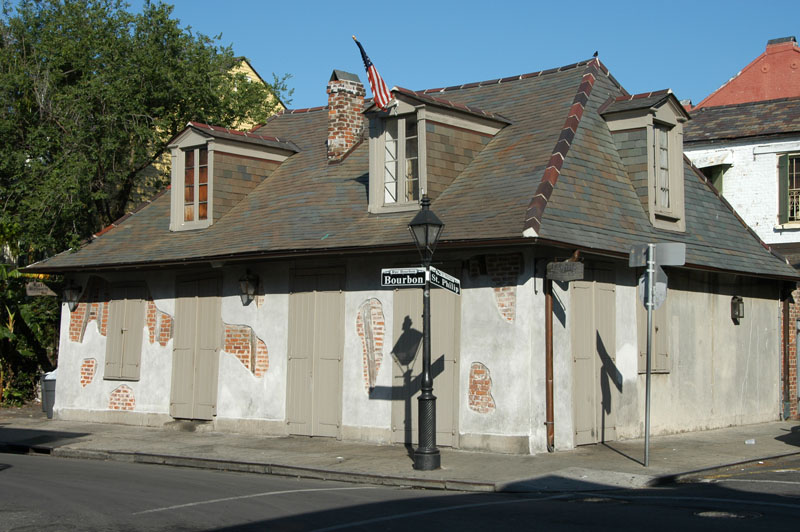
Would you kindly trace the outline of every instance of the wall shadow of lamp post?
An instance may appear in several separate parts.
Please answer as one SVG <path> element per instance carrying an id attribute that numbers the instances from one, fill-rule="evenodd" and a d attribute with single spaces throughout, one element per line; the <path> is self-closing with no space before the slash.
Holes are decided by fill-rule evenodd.
<path id="1" fill-rule="evenodd" d="M 744 302 L 741 296 L 733 295 L 731 301 L 731 318 L 734 324 L 738 325 L 744 317 Z"/>
<path id="2" fill-rule="evenodd" d="M 436 421 L 435 417 L 436 405 L 436 398 L 433 394 L 433 379 L 431 371 L 430 279 L 430 267 L 435 248 L 444 227 L 443 223 L 430 209 L 430 199 L 424 193 L 421 200 L 421 209 L 407 226 L 420 253 L 425 271 L 425 284 L 423 288 L 423 349 L 421 393 L 418 399 L 418 420 L 419 424 L 418 433 L 419 444 L 414 453 L 414 468 L 418 470 L 435 470 L 441 467 L 441 458 L 436 443 Z"/>
<path id="3" fill-rule="evenodd" d="M 247 269 L 245 275 L 239 279 L 240 293 L 241 300 L 243 305 L 246 306 L 250 304 L 254 298 L 259 282 L 259 277 L 248 270 Z"/>
<path id="4" fill-rule="evenodd" d="M 68 305 L 70 312 L 74 312 L 78 305 L 79 299 L 82 291 L 82 287 L 74 282 L 71 278 L 64 287 L 63 290 L 63 296 L 64 300 Z"/>

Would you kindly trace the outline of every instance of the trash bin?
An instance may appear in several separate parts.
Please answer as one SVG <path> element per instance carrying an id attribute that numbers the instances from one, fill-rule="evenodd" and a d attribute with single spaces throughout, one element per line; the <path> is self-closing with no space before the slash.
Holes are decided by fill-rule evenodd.
<path id="1" fill-rule="evenodd" d="M 42 403 L 42 408 L 48 419 L 53 419 L 53 411 L 55 399 L 56 385 L 56 376 L 57 370 L 52 371 L 44 374 L 41 379 Z"/>

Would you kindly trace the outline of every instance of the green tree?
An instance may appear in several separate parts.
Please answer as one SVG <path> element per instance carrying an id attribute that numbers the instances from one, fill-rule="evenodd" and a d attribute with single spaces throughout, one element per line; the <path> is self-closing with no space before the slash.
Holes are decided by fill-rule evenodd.
<path id="1" fill-rule="evenodd" d="M 0 152 L 0 245 L 6 245 L 12 254 L 32 260 L 69 248 L 125 214 L 126 206 L 139 183 L 139 172 L 166 150 L 167 142 L 191 120 L 231 127 L 243 121 L 263 122 L 287 96 L 286 75 L 269 86 L 247 82 L 245 75 L 231 72 L 238 61 L 231 48 L 218 45 L 218 39 L 195 33 L 171 17 L 172 6 L 147 2 L 141 13 L 129 13 L 121 0 L 22 0 L 13 6 L 4 1 L 0 23 Z"/>
<path id="2" fill-rule="evenodd" d="M 290 76 L 274 77 L 274 84 L 249 83 L 245 75 L 233 70 L 239 61 L 230 47 L 219 46 L 219 39 L 197 34 L 172 17 L 172 6 L 147 2 L 140 13 L 131 13 L 121 0 L 20 0 L 14 3 L 0 0 L 0 237 L 0 402 L 18 402 L 31 396 L 36 372 L 50 368 L 60 304 L 52 298 L 26 298 L 24 291 L 25 278 L 2 264 L 2 256 L 12 256 L 22 265 L 74 246 L 122 216 L 142 181 L 142 171 L 166 151 L 167 144 L 190 120 L 228 127 L 265 121 L 291 93 L 285 84 Z"/>

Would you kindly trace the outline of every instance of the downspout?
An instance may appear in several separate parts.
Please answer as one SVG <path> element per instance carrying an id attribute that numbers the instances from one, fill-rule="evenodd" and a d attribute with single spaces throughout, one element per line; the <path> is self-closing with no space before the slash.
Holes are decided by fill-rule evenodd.
<path id="1" fill-rule="evenodd" d="M 554 452 L 554 428 L 553 385 L 553 309 L 552 280 L 545 278 L 544 288 L 545 294 L 545 321 L 546 335 L 545 339 L 546 359 L 546 416 L 547 438 L 547 448 L 548 452 Z"/>

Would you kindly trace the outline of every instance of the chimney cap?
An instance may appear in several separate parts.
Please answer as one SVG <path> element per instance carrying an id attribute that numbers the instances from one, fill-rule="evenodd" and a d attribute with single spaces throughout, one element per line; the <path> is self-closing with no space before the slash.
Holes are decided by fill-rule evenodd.
<path id="1" fill-rule="evenodd" d="M 334 69 L 329 81 L 351 81 L 361 83 L 358 75 L 340 70 Z"/>
<path id="2" fill-rule="evenodd" d="M 790 36 L 786 37 L 773 39 L 770 39 L 767 44 L 767 46 L 769 46 L 783 43 L 788 42 L 797 42 L 795 36 Z"/>

